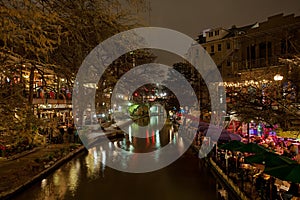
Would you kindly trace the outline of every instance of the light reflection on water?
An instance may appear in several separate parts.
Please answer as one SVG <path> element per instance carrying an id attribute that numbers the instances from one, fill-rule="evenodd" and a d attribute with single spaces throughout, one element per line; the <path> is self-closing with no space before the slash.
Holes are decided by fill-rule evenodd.
<path id="1" fill-rule="evenodd" d="M 104 176 L 104 172 L 106 160 L 106 157 L 109 157 L 113 162 L 117 160 L 121 156 L 119 152 L 115 149 L 121 148 L 129 152 L 139 152 L 137 153 L 145 152 L 155 151 L 155 158 L 156 161 L 160 161 L 159 160 L 160 153 L 156 150 L 171 142 L 175 143 L 174 136 L 178 133 L 168 132 L 171 126 L 165 127 L 162 131 L 158 130 L 162 125 L 162 117 L 158 116 L 154 116 L 149 119 L 143 120 L 141 124 L 147 124 L 147 120 L 149 120 L 150 124 L 149 128 L 146 131 L 147 138 L 141 138 L 133 137 L 132 134 L 133 131 L 139 131 L 139 125 L 136 123 L 131 124 L 128 128 L 128 134 L 124 134 L 126 135 L 124 139 L 118 141 L 110 142 L 107 145 L 111 151 L 105 152 L 105 147 L 99 146 L 89 149 L 89 153 L 85 158 L 87 170 L 87 177 L 92 179 L 93 178 L 98 178 L 100 168 L 102 176 Z M 167 140 L 163 143 L 161 143 L 161 136 L 167 134 Z M 125 161 L 121 163 L 125 167 L 127 167 L 128 162 Z M 128 159 L 125 155 L 122 159 Z M 130 164 L 134 165 L 134 159 Z"/>
<path id="2" fill-rule="evenodd" d="M 75 164 L 70 167 L 69 178 L 69 188 L 72 194 L 74 195 L 76 190 L 78 186 L 78 182 L 80 171 L 80 163 L 78 159 Z"/>
<path id="3" fill-rule="evenodd" d="M 116 159 L 119 154 L 115 151 L 108 151 L 113 153 L 109 156 L 104 147 L 99 146 L 89 149 L 88 153 L 84 153 L 64 165 L 52 174 L 15 198 L 22 200 L 28 199 L 33 200 L 96 199 L 108 197 L 111 199 L 123 198 L 127 199 L 129 197 L 133 200 L 153 196 L 147 199 L 165 199 L 164 193 L 168 194 L 168 199 L 186 199 L 185 193 L 199 199 L 216 199 L 215 179 L 205 171 L 199 171 L 197 157 L 187 158 L 180 159 L 170 166 L 155 172 L 143 174 L 131 174 L 120 172 L 105 166 L 107 159 Z M 130 133 L 123 139 L 119 141 L 110 142 L 107 144 L 110 149 L 121 148 L 131 152 L 149 152 L 161 148 L 165 145 L 172 143 L 178 143 L 178 146 L 183 149 L 184 145 L 183 139 L 175 132 L 172 126 L 165 127 L 162 131 L 155 129 L 160 120 L 156 117 L 149 121 L 154 124 L 146 131 L 147 138 L 138 138 L 132 137 Z M 159 153 L 155 153 L 155 159 L 159 161 Z M 129 130 L 137 129 L 134 124 Z M 188 179 L 189 186 L 185 185 Z M 134 191 L 135 196 L 130 195 Z M 122 164 L 127 165 L 126 161 Z M 203 191 L 198 189 L 202 187 Z M 202 194 L 205 198 L 201 198 Z"/>

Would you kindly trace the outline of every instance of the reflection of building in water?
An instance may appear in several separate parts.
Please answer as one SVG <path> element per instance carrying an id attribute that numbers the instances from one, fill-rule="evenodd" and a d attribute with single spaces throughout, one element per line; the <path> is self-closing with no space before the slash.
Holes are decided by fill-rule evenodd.
<path id="1" fill-rule="evenodd" d="M 89 149 L 89 152 L 85 159 L 86 164 L 87 168 L 87 174 L 88 178 L 97 178 L 99 176 L 99 172 L 102 159 L 102 151 L 100 151 L 95 147 L 91 149 Z"/>
<path id="2" fill-rule="evenodd" d="M 78 186 L 78 184 L 80 173 L 80 162 L 77 158 L 76 163 L 74 163 L 72 164 L 69 172 L 69 189 L 73 195 L 76 191 Z"/>
<path id="3" fill-rule="evenodd" d="M 163 106 L 159 104 L 155 104 L 151 106 L 150 109 L 150 116 L 162 115 L 166 115 L 166 112 Z"/>

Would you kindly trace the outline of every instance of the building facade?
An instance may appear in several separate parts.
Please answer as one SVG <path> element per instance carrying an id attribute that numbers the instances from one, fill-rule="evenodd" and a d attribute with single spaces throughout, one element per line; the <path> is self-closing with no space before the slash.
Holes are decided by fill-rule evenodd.
<path id="1" fill-rule="evenodd" d="M 279 14 L 274 16 L 268 17 L 267 21 L 259 23 L 255 23 L 241 27 L 232 26 L 230 29 L 218 28 L 204 31 L 198 38 L 198 41 L 210 55 L 218 67 L 222 76 L 225 81 L 237 80 L 243 72 L 272 67 L 276 66 L 279 67 L 285 65 L 279 62 L 279 58 L 287 58 L 300 53 L 300 16 L 288 15 Z"/>
<path id="2" fill-rule="evenodd" d="M 240 27 L 233 26 L 227 29 L 221 28 L 208 29 L 204 31 L 198 36 L 196 44 L 191 46 L 187 56 L 193 66 L 202 64 L 199 49 L 195 46 L 200 43 L 203 48 L 212 58 L 219 70 L 224 82 L 224 86 L 237 87 L 254 83 L 259 87 L 267 84 L 280 85 L 282 90 L 281 94 L 286 98 L 289 90 L 292 95 L 292 103 L 299 106 L 300 94 L 299 87 L 300 89 L 300 66 L 289 62 L 282 62 L 282 61 L 291 59 L 300 54 L 300 16 L 278 14 L 267 18 L 265 22 L 255 23 Z M 207 92 L 202 97 L 202 104 L 206 104 L 209 99 Z M 283 78 L 279 82 L 274 79 L 276 75 Z M 295 124 L 300 124 L 300 120 L 295 118 Z"/>

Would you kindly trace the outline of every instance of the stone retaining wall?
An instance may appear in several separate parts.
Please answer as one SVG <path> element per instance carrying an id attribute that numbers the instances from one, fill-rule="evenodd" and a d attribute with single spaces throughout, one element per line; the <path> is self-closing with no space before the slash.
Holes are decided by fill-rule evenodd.
<path id="1" fill-rule="evenodd" d="M 227 185 L 227 186 L 231 188 L 234 193 L 239 196 L 241 200 L 249 200 L 249 199 L 231 179 L 222 171 L 212 159 L 213 158 L 208 158 L 207 161 L 209 165 Z"/>
<path id="2" fill-rule="evenodd" d="M 10 198 L 16 194 L 22 191 L 23 191 L 29 187 L 33 184 L 41 180 L 51 173 L 57 169 L 62 165 L 71 159 L 78 154 L 84 151 L 86 147 L 82 146 L 80 147 L 72 152 L 71 152 L 66 156 L 62 158 L 53 164 L 53 165 L 46 169 L 41 172 L 23 184 L 15 188 L 10 189 L 9 191 L 3 192 L 0 195 L 0 199 L 1 199 L 5 200 Z"/>

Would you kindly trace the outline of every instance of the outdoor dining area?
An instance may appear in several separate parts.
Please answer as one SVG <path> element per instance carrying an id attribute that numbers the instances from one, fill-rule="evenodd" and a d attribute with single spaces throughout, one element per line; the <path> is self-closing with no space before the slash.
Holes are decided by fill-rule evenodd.
<path id="1" fill-rule="evenodd" d="M 300 141 L 295 139 L 279 137 L 275 134 L 265 134 L 261 136 L 251 134 L 247 135 L 242 135 L 231 132 L 221 127 L 200 121 L 194 138 L 194 146 L 200 147 L 204 144 L 209 146 L 214 144 L 214 148 L 210 153 L 210 157 L 235 184 L 247 195 L 249 199 L 277 200 L 293 200 L 300 199 Z"/>
<path id="2" fill-rule="evenodd" d="M 246 143 L 236 140 L 230 140 L 230 141 L 217 145 L 213 159 L 218 165 L 245 193 L 250 199 L 283 200 L 294 199 L 300 199 L 299 187 L 300 179 L 300 164 L 293 158 L 278 154 L 274 149 L 266 148 L 259 144 L 255 143 Z"/>

